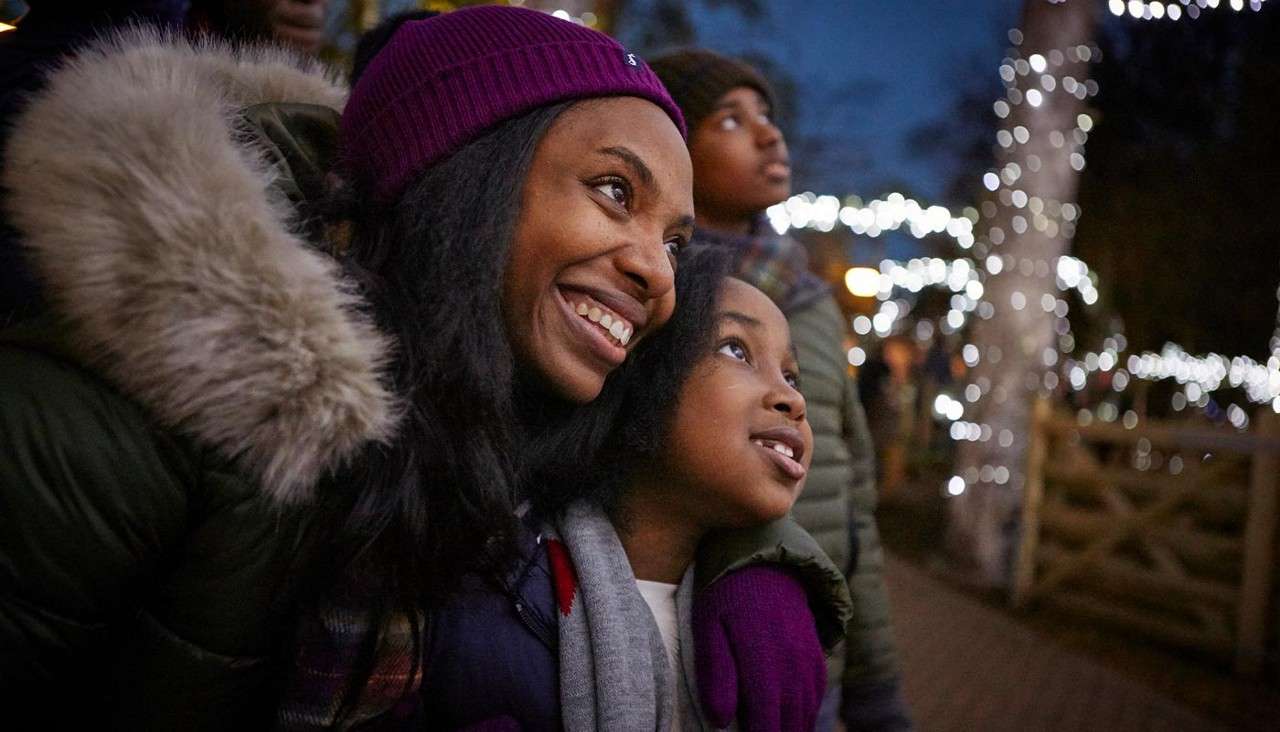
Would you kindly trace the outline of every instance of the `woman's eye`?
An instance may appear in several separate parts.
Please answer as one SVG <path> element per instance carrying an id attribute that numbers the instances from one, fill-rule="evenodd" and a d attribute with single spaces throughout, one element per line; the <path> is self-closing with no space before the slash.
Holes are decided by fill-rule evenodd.
<path id="1" fill-rule="evenodd" d="M 601 183 L 595 186 L 596 190 L 601 192 L 616 203 L 624 208 L 629 208 L 630 200 L 630 195 L 627 187 L 622 181 L 612 180 Z"/>
<path id="2" fill-rule="evenodd" d="M 673 239 L 664 243 L 664 246 L 669 257 L 676 258 L 684 247 L 684 242 L 679 239 Z"/>
<path id="3" fill-rule="evenodd" d="M 799 375 L 792 372 L 784 372 L 784 378 L 789 386 L 794 389 L 799 389 Z"/>
<path id="4" fill-rule="evenodd" d="M 742 344 L 736 341 L 730 341 L 721 345 L 718 349 L 718 353 L 728 356 L 737 360 L 748 361 L 748 355 L 746 349 Z"/>
<path id="5" fill-rule="evenodd" d="M 725 131 L 730 131 L 738 129 L 741 125 L 740 121 L 736 115 L 729 115 L 721 119 L 720 124 L 721 129 Z"/>

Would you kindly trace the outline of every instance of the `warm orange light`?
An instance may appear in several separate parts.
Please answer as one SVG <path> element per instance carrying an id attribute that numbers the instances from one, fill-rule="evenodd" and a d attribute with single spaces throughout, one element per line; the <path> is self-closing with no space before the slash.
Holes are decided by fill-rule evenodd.
<path id="1" fill-rule="evenodd" d="M 875 297 L 879 291 L 880 272 L 872 267 L 853 267 L 846 271 L 844 279 L 847 288 L 852 295 L 860 297 Z"/>
<path id="2" fill-rule="evenodd" d="M 14 30 L 16 27 L 12 25 L 6 23 L 0 22 L 0 33 Z"/>

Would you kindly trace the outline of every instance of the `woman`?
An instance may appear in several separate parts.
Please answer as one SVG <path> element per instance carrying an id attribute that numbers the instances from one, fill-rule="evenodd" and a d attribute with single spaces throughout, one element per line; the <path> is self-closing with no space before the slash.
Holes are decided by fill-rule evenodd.
<path id="1" fill-rule="evenodd" d="M 341 173 L 353 192 L 352 277 L 343 277 L 301 234 L 334 234 L 325 247 L 341 249 L 340 226 L 324 226 L 307 205 L 327 175 L 325 144 L 344 95 L 318 69 L 275 53 L 198 46 L 142 35 L 116 40 L 60 69 L 15 127 L 6 167 L 7 213 L 20 232 L 52 303 L 50 319 L 6 336 L 2 384 L 4 524 L 0 529 L 5 645 L 1 684 L 47 714 L 110 716 L 118 726 L 229 727 L 267 724 L 280 645 L 298 596 L 334 598 L 328 590 L 359 574 L 354 593 L 368 632 L 360 634 L 351 699 L 363 698 L 381 635 L 403 617 L 411 624 L 469 568 L 497 566 L 511 552 L 522 424 L 591 399 L 611 367 L 671 312 L 671 252 L 686 235 L 692 202 L 677 117 L 651 74 L 616 46 L 572 35 L 586 30 L 531 12 L 481 8 L 454 15 L 451 45 L 410 45 L 401 61 L 414 70 L 449 70 L 433 83 L 395 89 L 398 64 L 376 58 L 343 116 Z M 466 71 L 456 62 L 477 36 L 464 27 L 473 20 L 491 43 L 518 18 L 540 34 L 547 61 L 577 64 L 569 87 L 542 84 L 536 55 L 520 44 L 521 64 L 503 69 L 487 51 Z M 570 317 L 567 297 L 590 298 L 626 319 L 616 344 Z M 596 145 L 533 167 L 530 158 L 557 124 Z M 73 708 L 48 702 L 55 694 L 92 700 Z M 586 74 L 574 48 L 600 65 Z M 593 99 L 566 109 L 558 101 Z"/>
<path id="2" fill-rule="evenodd" d="M 352 258 L 366 275 L 381 322 L 407 347 L 398 375 L 399 388 L 415 406 L 393 451 L 375 452 L 358 463 L 359 496 L 328 574 L 355 578 L 330 597 L 302 645 L 299 678 L 280 714 L 286 724 L 356 723 L 405 700 L 418 682 L 417 649 L 426 610 L 456 588 L 467 571 L 501 577 L 517 553 L 513 495 L 555 463 L 582 452 L 568 423 L 577 406 L 596 398 L 609 371 L 672 314 L 675 255 L 691 232 L 692 201 L 682 119 L 644 62 L 604 35 L 535 12 L 483 6 L 403 24 L 365 66 L 342 117 L 343 155 L 354 192 Z M 746 668 L 740 688 L 779 702 L 778 690 L 799 684 L 793 675 L 764 693 L 748 682 L 777 672 Z M 747 591 L 731 574 L 714 589 L 729 595 Z M 738 672 L 731 659 L 717 678 L 733 689 Z M 743 626 L 743 622 L 707 622 L 708 635 Z M 821 654 L 812 626 L 804 643 L 808 656 Z M 448 449 L 453 435 L 466 435 L 465 452 Z M 427 517 L 397 524 L 387 519 L 399 515 Z M 519 464 L 492 459 L 516 453 Z"/>

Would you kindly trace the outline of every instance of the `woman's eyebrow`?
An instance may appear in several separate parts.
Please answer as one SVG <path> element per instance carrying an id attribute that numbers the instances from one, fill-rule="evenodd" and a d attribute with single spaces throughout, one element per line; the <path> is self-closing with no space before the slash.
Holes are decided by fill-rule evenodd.
<path id="1" fill-rule="evenodd" d="M 612 146 L 599 149 L 598 152 L 618 158 L 630 167 L 645 186 L 657 189 L 656 180 L 652 172 L 640 157 L 628 148 L 621 146 Z"/>

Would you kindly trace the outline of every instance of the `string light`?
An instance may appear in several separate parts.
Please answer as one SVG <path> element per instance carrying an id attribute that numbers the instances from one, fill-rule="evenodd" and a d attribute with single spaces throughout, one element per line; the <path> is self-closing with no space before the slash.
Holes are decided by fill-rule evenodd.
<path id="1" fill-rule="evenodd" d="M 1177 21 L 1184 18 L 1197 19 L 1205 9 L 1218 9 L 1225 6 L 1238 13 L 1247 6 L 1255 12 L 1260 11 L 1266 0 L 1228 0 L 1224 3 L 1220 0 L 1171 0 L 1157 1 L 1135 0 L 1109 0 L 1108 8 L 1112 15 L 1119 17 L 1127 16 L 1136 20 L 1162 20 Z"/>
<path id="2" fill-rule="evenodd" d="M 570 11 L 563 9 L 557 9 L 553 11 L 549 11 L 549 14 L 559 19 L 569 21 L 579 25 L 590 27 L 596 27 L 599 21 L 598 16 L 592 12 L 585 12 L 580 15 L 574 15 Z M 513 5 L 522 5 L 522 2 L 512 2 Z"/>
<path id="3" fill-rule="evenodd" d="M 1167 344 L 1159 354 L 1147 352 L 1120 360 L 1128 347 L 1122 332 L 1105 339 L 1102 350 L 1073 357 L 1077 345 L 1067 318 L 1070 308 L 1066 300 L 1045 292 L 1033 303 L 1018 289 L 1003 306 L 986 298 L 986 279 L 999 276 L 1052 277 L 1059 292 L 1076 291 L 1086 307 L 1099 302 L 1099 278 L 1082 260 L 1065 254 L 1048 262 L 997 253 L 1009 236 L 1033 229 L 1051 239 L 1072 239 L 1081 211 L 1076 203 L 1038 199 L 1021 183 L 1028 173 L 1039 173 L 1045 162 L 1036 154 L 1017 155 L 1019 148 L 1032 142 L 1032 130 L 1013 122 L 1018 104 L 1037 107 L 1050 103 L 1054 95 L 1067 94 L 1081 101 L 1098 94 L 1098 82 L 1061 69 L 1064 64 L 1089 63 L 1102 57 L 1096 46 L 1080 44 L 1021 57 L 1007 56 L 998 67 L 1006 92 L 991 108 L 1004 123 L 995 138 L 1006 159 L 1002 167 L 984 172 L 981 182 L 992 198 L 956 217 L 943 207 L 927 207 L 896 193 L 864 206 L 858 197 L 849 197 L 843 207 L 835 196 L 805 193 L 768 210 L 769 221 L 780 234 L 793 227 L 832 231 L 839 222 L 857 234 L 875 237 L 905 225 L 918 238 L 946 232 L 963 250 L 973 249 L 975 260 L 924 258 L 904 262 L 882 261 L 877 296 L 881 303 L 873 317 L 859 316 L 852 323 L 858 335 L 886 337 L 910 313 L 911 301 L 893 296 L 902 289 L 915 294 L 927 287 L 952 289 L 951 307 L 937 325 L 944 334 L 959 331 L 971 314 L 990 319 L 1001 306 L 1017 310 L 1035 306 L 1054 317 L 1057 343 L 1042 353 L 1043 374 L 1033 370 L 1023 381 L 1028 389 L 1054 391 L 1061 382 L 1074 391 L 1086 390 L 1091 374 L 1108 373 L 1112 390 L 1122 394 L 1135 380 L 1156 381 L 1173 378 L 1184 387 L 1173 395 L 1174 411 L 1193 405 L 1207 410 L 1217 408 L 1208 395 L 1226 388 L 1242 388 L 1252 402 L 1280 410 L 1280 315 L 1278 311 L 1268 364 L 1260 364 L 1247 357 L 1193 356 L 1175 344 Z M 1001 404 L 1011 396 L 1003 385 L 994 388 L 982 376 L 961 388 L 963 400 L 948 394 L 939 395 L 932 406 L 938 417 L 949 422 L 948 434 L 955 441 L 984 442 L 992 439 L 992 426 L 963 419 L 986 396 Z M 1183 0 L 1179 3 L 1112 0 L 1107 4 L 1113 14 L 1153 20 L 1198 17 L 1200 9 L 1219 7 L 1219 0 Z M 1063 150 L 1066 164 L 1077 173 L 1086 167 L 1084 150 L 1095 121 L 1084 111 L 1075 116 L 1073 128 L 1039 131 L 1054 150 Z M 1024 477 L 1003 465 L 967 465 L 943 485 L 949 497 L 963 496 L 969 486 L 985 483 L 1020 488 Z M 1093 411 L 1080 409 L 1079 423 L 1119 421 L 1126 429 L 1135 429 L 1140 421 L 1137 413 L 1105 400 Z M 965 364 L 972 369 L 984 360 L 995 366 L 1004 357 L 999 347 L 967 344 L 960 349 Z M 1230 403 L 1222 414 L 1235 429 L 1248 428 L 1247 410 Z M 1001 449 L 1013 447 L 1015 433 L 1004 428 L 996 438 Z M 1147 452 L 1136 467 L 1143 470 L 1159 465 L 1163 458 Z M 982 236 L 975 235 L 976 225 L 984 218 L 993 222 Z M 1023 34 L 1015 28 L 1008 35 L 1015 47 L 1023 43 Z M 1182 471 L 1182 460 L 1169 459 L 1170 473 Z M 1006 224 L 997 224 L 1002 209 L 1010 209 Z M 916 334 L 934 332 L 917 324 Z M 1263 4 L 1258 0 L 1249 5 L 1256 12 Z"/>
<path id="4" fill-rule="evenodd" d="M 953 215 L 947 208 L 937 205 L 924 207 L 916 201 L 896 192 L 865 204 L 856 196 L 847 197 L 843 206 L 836 196 L 806 192 L 790 197 L 787 201 L 767 208 L 766 215 L 776 233 L 783 234 L 791 228 L 806 228 L 826 232 L 834 230 L 837 224 L 842 224 L 855 234 L 875 238 L 888 231 L 896 231 L 905 227 L 917 240 L 935 234 L 944 234 L 950 237 L 964 250 L 974 245 L 973 227 L 978 218 L 976 209 L 969 208 L 959 216 Z"/>

